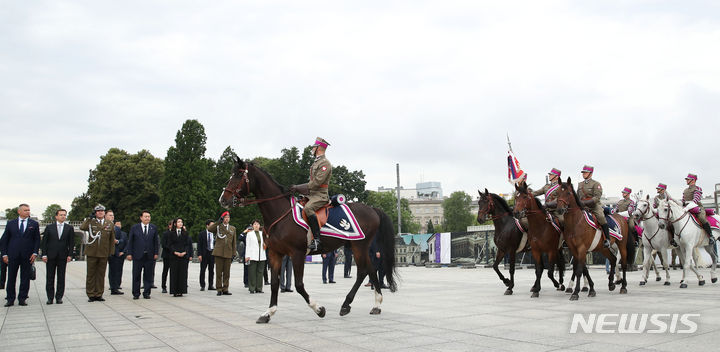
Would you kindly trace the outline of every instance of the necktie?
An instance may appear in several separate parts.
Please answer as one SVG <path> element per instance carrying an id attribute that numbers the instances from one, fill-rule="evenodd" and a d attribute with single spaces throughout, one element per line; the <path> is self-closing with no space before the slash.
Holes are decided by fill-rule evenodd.
<path id="1" fill-rule="evenodd" d="M 148 232 L 147 234 L 147 225 L 143 225 L 144 230 L 143 231 L 144 236 L 147 236 Z"/>
<path id="2" fill-rule="evenodd" d="M 208 235 L 208 240 L 209 250 L 212 251 L 213 249 L 212 237 L 212 233 L 208 231 L 207 233 Z"/>
<path id="3" fill-rule="evenodd" d="M 177 230 L 177 235 L 180 236 L 181 235 L 181 231 L 179 230 Z"/>
<path id="4" fill-rule="evenodd" d="M 63 228 L 63 224 L 58 224 L 58 239 L 61 239 L 62 232 Z"/>
<path id="5" fill-rule="evenodd" d="M 22 219 L 21 222 L 20 229 L 20 233 L 23 234 L 24 234 L 25 230 L 25 224 L 24 226 L 25 219 Z"/>

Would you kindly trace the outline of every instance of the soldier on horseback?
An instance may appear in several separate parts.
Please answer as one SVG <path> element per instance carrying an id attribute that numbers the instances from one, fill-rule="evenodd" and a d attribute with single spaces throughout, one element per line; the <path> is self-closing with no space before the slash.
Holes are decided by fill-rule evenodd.
<path id="1" fill-rule="evenodd" d="M 551 210 L 552 214 L 558 221 L 558 225 L 562 228 L 564 227 L 564 220 L 563 216 L 560 212 L 555 209 L 557 204 L 557 196 L 556 191 L 558 187 L 558 182 L 561 175 L 561 170 L 554 168 L 548 173 L 548 178 L 550 182 L 538 190 L 532 192 L 532 195 L 536 197 L 544 194 L 545 200 L 545 205 Z"/>
<path id="2" fill-rule="evenodd" d="M 685 210 L 695 214 L 709 238 L 709 244 L 714 245 L 714 239 L 710 225 L 707 220 L 705 210 L 701 203 L 702 195 L 702 188 L 696 185 L 697 175 L 690 173 L 685 179 L 688 186 L 683 193 L 683 205 L 687 207 Z M 692 203 L 694 203 L 694 207 Z"/>
<path id="3" fill-rule="evenodd" d="M 636 246 L 639 243 L 639 239 L 634 218 L 631 214 L 635 209 L 635 202 L 629 198 L 630 194 L 632 193 L 632 189 L 628 187 L 624 187 L 622 191 L 622 198 L 616 205 L 616 212 L 619 213 L 627 212 L 627 218 L 628 226 L 630 233 L 634 234 Z M 626 215 L 621 214 L 622 216 Z"/>
<path id="4" fill-rule="evenodd" d="M 660 200 L 664 200 L 668 201 L 672 200 L 667 191 L 667 185 L 663 183 L 659 183 L 656 189 L 658 194 L 654 197 L 653 204 L 653 208 L 657 208 Z M 673 225 L 670 222 L 668 225 L 668 232 L 669 242 L 671 246 L 677 247 L 678 245 L 674 239 L 675 234 Z"/>
<path id="5" fill-rule="evenodd" d="M 581 201 L 581 205 L 587 208 L 591 213 L 595 215 L 597 223 L 601 226 L 604 237 L 603 245 L 606 249 L 610 247 L 609 234 L 609 229 L 605 218 L 600 199 L 602 195 L 602 188 L 600 183 L 592 179 L 594 167 L 585 165 L 581 171 L 582 175 L 585 180 L 579 183 L 577 189 L 577 194 Z"/>
<path id="6" fill-rule="evenodd" d="M 290 186 L 291 191 L 300 193 L 308 196 L 308 200 L 303 209 L 307 219 L 313 238 L 308 247 L 312 252 L 320 249 L 320 229 L 318 220 L 315 212 L 329 202 L 328 188 L 332 173 L 332 166 L 325 156 L 325 152 L 330 143 L 321 138 L 317 137 L 312 149 L 312 152 L 315 159 L 310 169 L 310 177 L 308 183 Z"/>

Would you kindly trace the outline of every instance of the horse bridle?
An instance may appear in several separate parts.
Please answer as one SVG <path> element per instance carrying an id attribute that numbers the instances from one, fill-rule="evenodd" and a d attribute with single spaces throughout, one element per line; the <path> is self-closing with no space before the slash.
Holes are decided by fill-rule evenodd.
<path id="1" fill-rule="evenodd" d="M 485 197 L 488 201 L 488 203 L 485 209 L 479 210 L 486 214 L 486 216 L 495 213 L 495 208 L 494 199 L 489 195 L 485 196 Z M 493 221 L 498 219 L 504 216 L 510 214 L 506 212 L 503 212 L 503 213 L 495 215 L 491 215 L 491 218 Z"/>
<path id="2" fill-rule="evenodd" d="M 659 216 L 658 216 L 654 214 L 650 211 L 651 207 L 649 202 L 644 200 L 639 200 L 638 203 L 643 202 L 648 204 L 648 206 L 644 211 L 640 211 L 641 217 L 640 216 L 640 221 L 643 221 L 648 220 L 654 216 L 658 217 L 659 220 Z M 649 215 L 646 219 L 645 215 L 649 212 L 650 212 L 650 217 Z M 636 208 L 637 210 L 637 205 Z"/>

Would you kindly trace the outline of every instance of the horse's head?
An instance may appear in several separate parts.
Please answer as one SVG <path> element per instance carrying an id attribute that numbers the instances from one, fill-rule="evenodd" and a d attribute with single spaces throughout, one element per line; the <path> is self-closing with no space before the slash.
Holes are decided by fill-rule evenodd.
<path id="1" fill-rule="evenodd" d="M 227 208 L 238 205 L 237 204 L 238 199 L 244 198 L 250 194 L 248 174 L 248 163 L 247 163 L 235 156 L 233 161 L 235 161 L 230 178 L 219 199 L 219 202 L 222 207 Z"/>
<path id="2" fill-rule="evenodd" d="M 516 193 L 515 204 L 513 208 L 513 214 L 516 218 L 520 218 L 525 217 L 526 213 L 531 207 L 531 202 L 535 201 L 533 196 L 531 195 L 525 182 L 521 182 L 519 186 L 515 184 Z"/>
<path id="3" fill-rule="evenodd" d="M 560 214 L 564 214 L 569 209 L 571 205 L 577 205 L 577 201 L 575 192 L 573 187 L 572 182 L 569 176 L 566 183 L 559 181 L 558 186 L 556 193 L 557 197 L 557 208 Z"/>
<path id="4" fill-rule="evenodd" d="M 635 209 L 632 214 L 632 215 L 636 220 L 640 221 L 647 218 L 651 215 L 649 214 L 653 211 L 649 201 L 649 195 L 647 195 L 645 199 L 640 199 L 636 202 Z"/>
<path id="5" fill-rule="evenodd" d="M 666 223 L 672 223 L 677 221 L 680 217 L 684 216 L 684 212 L 682 207 L 677 203 L 673 200 L 662 199 L 658 201 L 657 213 L 660 224 L 659 225 L 662 230 Z"/>
<path id="6" fill-rule="evenodd" d="M 478 210 L 477 221 L 481 224 L 487 221 L 492 212 L 494 212 L 494 202 L 487 189 L 486 188 L 484 193 L 478 190 L 479 195 L 478 206 Z"/>

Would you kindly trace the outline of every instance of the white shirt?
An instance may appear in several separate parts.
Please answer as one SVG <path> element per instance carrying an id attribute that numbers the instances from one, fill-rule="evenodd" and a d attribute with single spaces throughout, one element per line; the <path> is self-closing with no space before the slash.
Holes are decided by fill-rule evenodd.
<path id="1" fill-rule="evenodd" d="M 18 218 L 18 229 L 25 228 L 25 230 L 27 229 L 28 219 L 29 218 Z"/>
<path id="2" fill-rule="evenodd" d="M 61 239 L 62 234 L 64 226 L 64 223 L 57 223 L 58 237 L 58 239 Z"/>
<path id="3" fill-rule="evenodd" d="M 214 249 L 214 237 L 212 233 L 212 232 L 206 230 L 208 237 L 208 250 L 211 251 Z"/>

